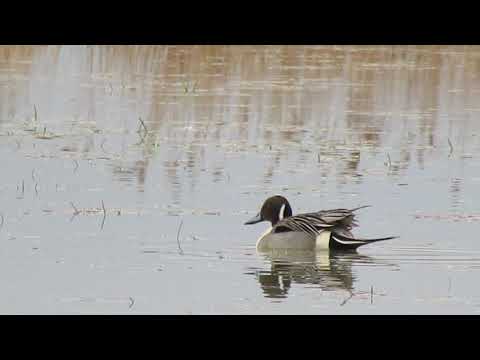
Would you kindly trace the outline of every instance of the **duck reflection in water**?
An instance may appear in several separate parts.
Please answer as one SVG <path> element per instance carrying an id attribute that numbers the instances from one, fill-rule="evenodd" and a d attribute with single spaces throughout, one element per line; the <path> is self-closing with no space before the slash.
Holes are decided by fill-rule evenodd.
<path id="1" fill-rule="evenodd" d="M 307 285 L 317 285 L 322 291 L 332 291 L 345 290 L 349 292 L 353 291 L 356 279 L 352 270 L 352 265 L 357 264 L 373 264 L 377 262 L 369 256 L 361 255 L 355 252 L 351 253 L 317 252 L 309 251 L 276 250 L 262 253 L 261 253 L 270 264 L 270 270 L 260 269 L 250 269 L 249 274 L 256 276 L 265 297 L 272 298 L 284 298 L 288 296 L 288 293 L 293 283 Z"/>

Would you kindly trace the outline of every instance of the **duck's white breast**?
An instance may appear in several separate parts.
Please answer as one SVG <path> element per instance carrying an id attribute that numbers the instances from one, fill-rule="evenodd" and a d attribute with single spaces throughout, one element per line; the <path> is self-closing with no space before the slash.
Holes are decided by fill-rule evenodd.
<path id="1" fill-rule="evenodd" d="M 331 233 L 330 231 L 324 230 L 316 237 L 315 246 L 316 249 L 319 250 L 324 250 L 329 249 L 329 248 Z"/>
<path id="2" fill-rule="evenodd" d="M 258 251 L 265 251 L 273 249 L 288 249 L 311 250 L 323 250 L 329 248 L 330 232 L 328 231 L 324 231 L 319 234 L 316 239 L 314 239 L 306 233 L 302 232 L 287 232 L 271 234 L 271 227 L 257 240 L 256 246 Z"/>

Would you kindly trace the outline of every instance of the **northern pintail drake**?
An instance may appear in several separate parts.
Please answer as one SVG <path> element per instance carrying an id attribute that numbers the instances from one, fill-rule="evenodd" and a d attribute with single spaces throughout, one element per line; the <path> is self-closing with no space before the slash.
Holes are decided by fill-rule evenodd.
<path id="1" fill-rule="evenodd" d="M 282 196 L 277 195 L 266 199 L 260 211 L 256 216 L 245 223 L 245 225 L 255 224 L 264 221 L 269 221 L 271 226 L 257 241 L 256 248 L 260 251 L 266 251 L 274 249 L 324 250 L 355 250 L 360 246 L 379 241 L 394 239 L 396 236 L 368 239 L 355 239 L 351 232 L 352 228 L 359 225 L 355 222 L 355 211 L 369 206 L 368 205 L 352 209 L 334 209 L 296 215 L 292 217 L 292 209 L 287 199 Z"/>

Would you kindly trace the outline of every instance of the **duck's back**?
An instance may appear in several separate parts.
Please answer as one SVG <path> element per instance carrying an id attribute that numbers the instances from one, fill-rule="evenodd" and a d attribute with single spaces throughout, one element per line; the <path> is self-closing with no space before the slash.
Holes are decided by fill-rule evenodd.
<path id="1" fill-rule="evenodd" d="M 288 217 L 281 220 L 272 228 L 272 233 L 280 233 L 294 231 L 309 233 L 312 237 L 316 237 L 322 230 L 351 230 L 352 227 L 356 226 L 355 220 L 355 216 L 352 212 L 358 209 L 351 210 L 345 209 L 332 209 L 330 210 L 324 210 L 316 212 L 300 214 Z"/>

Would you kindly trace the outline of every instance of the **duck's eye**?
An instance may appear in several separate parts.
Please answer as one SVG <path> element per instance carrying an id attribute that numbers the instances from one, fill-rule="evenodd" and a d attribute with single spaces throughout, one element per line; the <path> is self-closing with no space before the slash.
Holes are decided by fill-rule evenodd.
<path id="1" fill-rule="evenodd" d="M 280 209 L 279 214 L 279 220 L 282 220 L 284 218 L 284 214 L 286 205 L 284 204 L 283 204 Z"/>

